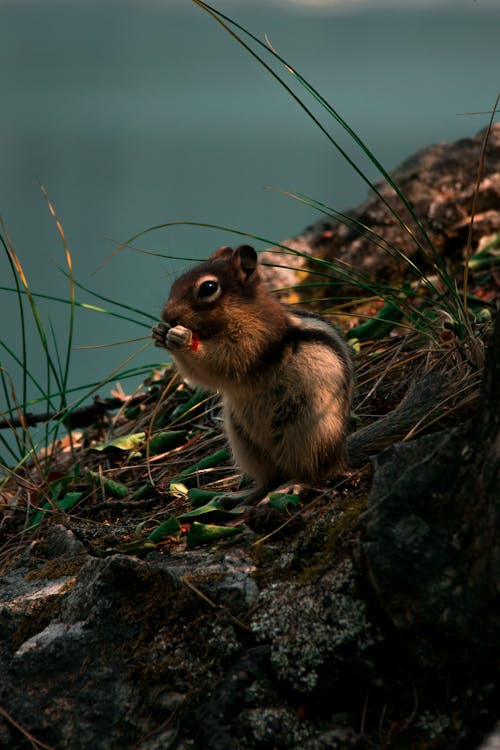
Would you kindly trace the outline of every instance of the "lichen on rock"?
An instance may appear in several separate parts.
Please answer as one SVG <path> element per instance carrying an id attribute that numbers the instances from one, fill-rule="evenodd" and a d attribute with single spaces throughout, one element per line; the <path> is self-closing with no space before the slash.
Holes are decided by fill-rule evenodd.
<path id="1" fill-rule="evenodd" d="M 356 594 L 357 576 L 352 562 L 347 560 L 336 569 L 328 572 L 318 581 L 313 584 L 304 584 L 289 582 L 273 584 L 261 594 L 261 605 L 252 619 L 251 627 L 258 641 L 271 643 L 271 663 L 279 680 L 295 691 L 308 693 L 336 685 L 346 670 L 369 671 L 370 664 L 368 652 L 378 637 L 367 616 L 366 603 Z"/>

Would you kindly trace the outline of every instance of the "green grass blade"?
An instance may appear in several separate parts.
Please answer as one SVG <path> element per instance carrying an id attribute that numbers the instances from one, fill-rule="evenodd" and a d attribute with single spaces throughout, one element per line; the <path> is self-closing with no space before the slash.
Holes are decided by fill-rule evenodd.
<path id="1" fill-rule="evenodd" d="M 451 292 L 457 306 L 461 306 L 455 287 L 446 269 L 444 262 L 435 248 L 425 228 L 409 202 L 393 179 L 362 140 L 333 107 L 282 57 L 236 21 L 201 0 L 192 1 L 205 11 L 235 39 L 253 58 L 257 60 L 307 114 L 351 167 L 378 197 L 394 217 L 403 230 L 409 234 L 423 255 Z M 312 112 L 284 81 L 236 32 L 232 30 L 228 24 L 236 28 L 280 62 L 321 106 L 326 110 L 349 135 L 383 177 L 399 198 L 414 220 L 431 252 L 431 256 L 413 231 L 370 179 L 364 173 L 347 153 L 331 135 Z"/>
<path id="2" fill-rule="evenodd" d="M 7 238 L 7 251 L 14 265 L 17 274 L 21 282 L 29 302 L 35 324 L 42 348 L 46 357 L 48 371 L 52 373 L 61 391 L 63 391 L 62 384 L 59 380 L 57 369 L 54 365 L 49 349 L 47 337 L 43 321 L 30 288 L 20 260 L 15 251 L 12 245 Z"/>
<path id="3" fill-rule="evenodd" d="M 98 293 L 82 284 L 82 283 L 73 278 L 73 282 L 76 287 L 90 294 L 97 299 L 99 299 L 108 303 L 115 305 L 120 308 L 126 310 L 139 314 L 151 321 L 156 322 L 156 317 L 143 310 L 115 300 Z M 128 320 L 141 324 L 139 321 L 123 316 L 118 316 Z M 64 275 L 68 275 L 66 271 L 56 264 L 56 266 Z M 108 311 L 110 315 L 114 313 Z"/>
<path id="4" fill-rule="evenodd" d="M 56 345 L 56 354 L 60 372 L 60 378 L 62 387 L 61 404 L 61 408 L 65 406 L 64 395 L 68 380 L 72 351 L 72 344 L 74 332 L 75 300 L 75 287 L 73 275 L 72 259 L 70 251 L 63 228 L 58 218 L 52 203 L 44 186 L 42 184 L 41 189 L 47 203 L 50 213 L 54 220 L 63 245 L 68 271 L 70 298 L 69 302 L 70 306 L 70 312 L 68 324 L 68 330 L 65 360 L 63 365 L 60 359 L 57 349 L 57 343 L 54 336 L 54 341 Z"/>
<path id="5" fill-rule="evenodd" d="M 143 321 L 139 321 L 126 315 L 121 314 L 107 309 L 83 302 L 75 301 L 75 307 L 80 308 L 87 311 L 101 313 L 133 323 L 142 327 L 147 324 Z M 68 305 L 70 300 L 52 295 L 35 292 L 31 291 L 32 297 L 36 299 L 44 299 Z M 15 293 L 16 291 L 13 287 L 0 286 L 0 291 L 5 291 Z M 157 321 L 156 317 L 146 313 L 142 313 L 151 321 Z M 27 296 L 26 290 L 20 290 L 19 294 Z M 126 306 L 119 303 L 113 303 L 120 307 L 126 308 Z M 106 299 L 96 293 L 94 296 Z M 78 282 L 75 281 L 75 285 L 79 286 Z M 113 300 L 108 301 L 113 302 Z"/>
<path id="6" fill-rule="evenodd" d="M 81 397 L 84 400 L 99 389 L 108 383 L 108 382 L 118 374 L 115 369 L 112 374 L 105 379 L 85 384 L 67 388 L 66 394 L 75 394 L 85 390 L 87 392 Z M 119 372 L 120 380 L 125 380 L 133 378 L 139 378 L 150 375 L 153 369 L 160 369 L 165 366 L 165 363 L 153 363 L 143 365 L 127 370 L 123 370 Z M 44 395 L 38 398 L 34 398 L 22 403 L 16 404 L 17 408 L 23 411 L 43 403 L 46 399 L 45 392 Z M 61 393 L 55 392 L 50 394 L 51 398 L 55 399 L 60 397 Z M 2 372 L 0 368 L 0 377 Z M 56 407 L 53 407 L 54 412 Z"/>
<path id="7" fill-rule="evenodd" d="M 15 266 L 10 254 L 7 242 L 0 232 L 0 241 L 4 250 L 8 262 L 10 266 L 16 289 L 15 290 L 18 300 L 19 313 L 21 333 L 22 379 L 22 397 L 25 402 L 27 396 L 27 378 L 28 374 L 27 359 L 26 328 L 22 292 Z M 0 225 L 5 232 L 4 222 L 0 218 Z"/>
<path id="8" fill-rule="evenodd" d="M 446 297 L 428 278 L 427 276 L 412 259 L 395 245 L 387 240 L 364 223 L 342 212 L 336 210 L 319 201 L 301 193 L 293 193 L 285 191 L 280 191 L 285 195 L 306 205 L 319 211 L 325 215 L 329 216 L 344 224 L 360 235 L 363 236 L 386 253 L 403 261 L 407 266 L 415 275 L 429 290 L 432 294 L 436 296 L 444 307 L 451 313 L 455 313 L 455 308 L 451 306 Z"/>
<path id="9" fill-rule="evenodd" d="M 1 418 L 9 421 L 14 417 L 15 409 L 11 402 L 9 391 L 7 384 L 4 370 L 0 366 L 0 378 L 2 382 L 2 387 L 6 399 L 7 407 L 7 412 L 0 412 Z M 1 441 L 4 446 L 16 460 L 22 455 L 23 451 L 22 442 L 19 437 L 17 430 L 12 427 L 11 432 L 17 445 L 18 455 L 15 452 L 7 442 L 5 438 L 1 437 Z M 0 463 L 5 464 L 6 462 L 2 457 Z"/>
<path id="10" fill-rule="evenodd" d="M 356 134 L 340 116 L 289 63 L 274 50 L 233 19 L 201 0 L 193 0 L 194 3 L 204 10 L 256 60 L 262 65 L 271 76 L 276 79 L 286 91 L 306 113 L 363 181 L 369 186 L 393 214 L 395 210 L 379 192 L 376 186 L 362 171 L 349 155 L 333 138 L 310 110 L 274 70 L 247 44 L 227 24 L 235 27 L 277 60 L 311 93 L 315 94 L 314 98 L 322 103 L 362 149 L 369 158 L 374 159 L 373 155 Z M 413 236 L 411 229 L 403 222 L 401 218 L 397 217 L 403 228 Z M 386 173 L 382 166 L 375 159 L 374 164 L 385 177 Z"/>

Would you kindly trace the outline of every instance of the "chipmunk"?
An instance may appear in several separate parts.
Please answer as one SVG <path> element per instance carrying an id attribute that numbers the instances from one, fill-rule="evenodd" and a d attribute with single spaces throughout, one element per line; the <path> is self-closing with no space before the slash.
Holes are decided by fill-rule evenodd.
<path id="1" fill-rule="evenodd" d="M 237 466 L 255 480 L 256 486 L 249 491 L 232 493 L 223 498 L 223 505 L 253 504 L 284 482 L 314 483 L 337 475 L 349 465 L 364 463 L 373 452 L 405 435 L 421 416 L 429 395 L 425 387 L 411 399 L 405 399 L 395 411 L 347 439 L 348 427 L 354 384 L 353 367 L 349 347 L 338 329 L 318 315 L 293 308 L 280 302 L 266 289 L 259 272 L 257 254 L 251 246 L 243 245 L 235 249 L 221 247 L 205 262 L 197 265 L 175 280 L 162 314 L 163 322 L 154 327 L 152 333 L 155 344 L 169 351 L 182 375 L 192 384 L 220 392 L 222 396 L 225 428 Z"/>

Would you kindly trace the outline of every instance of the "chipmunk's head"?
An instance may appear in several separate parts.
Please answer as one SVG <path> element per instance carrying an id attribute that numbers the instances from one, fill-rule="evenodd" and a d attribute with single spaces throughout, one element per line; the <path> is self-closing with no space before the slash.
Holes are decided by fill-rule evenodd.
<path id="1" fill-rule="evenodd" d="M 171 326 L 182 325 L 196 333 L 201 339 L 208 338 L 232 328 L 241 327 L 242 317 L 256 299 L 261 282 L 258 270 L 258 261 L 256 251 L 246 244 L 234 249 L 224 246 L 217 250 L 207 261 L 196 266 L 175 280 L 172 286 L 169 298 L 162 314 L 163 320 Z"/>

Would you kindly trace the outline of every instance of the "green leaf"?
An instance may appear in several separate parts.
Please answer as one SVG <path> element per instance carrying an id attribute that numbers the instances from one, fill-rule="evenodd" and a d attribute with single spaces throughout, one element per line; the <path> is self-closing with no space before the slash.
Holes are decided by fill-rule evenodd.
<path id="1" fill-rule="evenodd" d="M 128 488 L 123 484 L 107 478 L 103 478 L 102 485 L 107 493 L 112 497 L 119 499 L 124 498 L 128 492 Z M 91 471 L 87 471 L 87 479 L 99 485 L 101 484 L 101 477 L 98 473 Z"/>
<path id="2" fill-rule="evenodd" d="M 201 490 L 197 488 L 192 488 L 188 490 L 185 487 L 190 503 L 193 508 L 197 508 L 217 498 L 218 496 L 227 493 L 214 491 L 206 490 Z"/>
<path id="3" fill-rule="evenodd" d="M 150 441 L 150 453 L 153 455 L 166 452 L 184 443 L 189 432 L 185 430 L 180 430 L 178 431 L 167 431 L 158 433 L 153 436 Z"/>
<path id="4" fill-rule="evenodd" d="M 486 255 L 482 254 L 482 255 L 477 254 L 472 256 L 471 257 L 468 264 L 470 270 L 479 270 L 483 268 L 488 268 L 492 266 L 500 263 L 500 255 L 496 254 Z"/>
<path id="5" fill-rule="evenodd" d="M 500 233 L 495 234 L 492 239 L 492 240 L 484 244 L 479 251 L 471 255 L 468 261 L 469 268 L 475 270 L 495 264 L 500 263 L 500 255 L 497 251 L 500 246 Z"/>
<path id="6" fill-rule="evenodd" d="M 240 526 L 230 527 L 205 524 L 194 522 L 190 527 L 187 537 L 187 547 L 190 548 L 203 545 L 208 545 L 229 538 L 238 534 L 244 529 Z"/>
<path id="7" fill-rule="evenodd" d="M 38 525 L 47 511 L 56 510 L 59 508 L 66 511 L 73 507 L 80 499 L 84 493 L 81 492 L 67 492 L 59 501 L 53 500 L 55 501 L 45 503 L 39 511 L 35 513 L 29 526 L 29 530 L 33 530 Z"/>
<path id="8" fill-rule="evenodd" d="M 221 503 L 215 500 L 193 510 L 184 513 L 177 517 L 181 522 L 204 517 L 205 520 L 218 521 L 230 520 L 244 512 L 242 509 L 230 510 L 225 509 Z"/>
<path id="9" fill-rule="evenodd" d="M 83 495 L 83 492 L 72 491 L 66 493 L 62 499 L 58 501 L 58 505 L 64 510 L 68 510 L 72 508 L 80 499 Z"/>
<path id="10" fill-rule="evenodd" d="M 169 493 L 176 497 L 181 497 L 185 498 L 188 494 L 188 489 L 185 484 L 178 481 L 172 481 L 169 485 Z"/>
<path id="11" fill-rule="evenodd" d="M 298 494 L 293 494 L 279 493 L 270 493 L 269 498 L 269 504 L 280 511 L 285 512 L 289 510 L 290 506 L 297 507 L 300 503 L 301 497 L 300 493 Z"/>
<path id="12" fill-rule="evenodd" d="M 110 496 L 115 498 L 120 499 L 124 498 L 127 494 L 128 490 L 126 486 L 121 483 L 115 481 L 110 479 L 104 479 L 104 487 L 106 491 Z"/>
<path id="13" fill-rule="evenodd" d="M 398 306 L 390 302 L 385 305 L 379 310 L 377 314 L 370 319 L 354 327 L 346 332 L 346 338 L 351 339 L 356 339 L 360 341 L 373 340 L 379 340 L 383 338 L 392 331 L 395 326 L 403 318 L 403 312 Z"/>
<path id="14" fill-rule="evenodd" d="M 141 449 L 145 442 L 145 432 L 139 432 L 119 437 L 93 447 L 93 450 L 100 451 L 104 451 L 110 449 L 115 449 L 123 451 L 128 451 L 132 450 L 137 451 Z"/>
<path id="15" fill-rule="evenodd" d="M 154 490 L 154 486 L 150 482 L 146 482 L 146 483 L 142 485 L 136 490 L 131 494 L 130 500 L 139 500 L 147 496 Z"/>
<path id="16" fill-rule="evenodd" d="M 141 414 L 141 410 L 140 406 L 132 406 L 124 409 L 124 414 L 127 419 L 131 421 L 136 420 L 139 416 Z"/>
<path id="17" fill-rule="evenodd" d="M 27 530 L 33 530 L 39 524 L 48 509 L 49 510 L 52 506 L 47 502 L 39 511 L 35 513 L 30 522 Z"/>
<path id="18" fill-rule="evenodd" d="M 476 320 L 480 323 L 490 322 L 492 319 L 492 315 L 491 311 L 487 308 L 481 308 L 476 314 Z"/>
<path id="19" fill-rule="evenodd" d="M 187 484 L 196 480 L 195 473 L 201 470 L 212 468 L 230 459 L 230 453 L 228 449 L 222 449 L 201 460 L 182 472 L 176 477 L 171 480 L 175 483 L 180 480 Z"/>
<path id="20" fill-rule="evenodd" d="M 200 403 L 207 399 L 208 393 L 203 390 L 196 390 L 191 397 L 187 401 L 183 403 L 178 405 L 173 411 L 171 415 L 171 419 L 175 419 L 177 420 L 187 412 Z"/>
<path id="21" fill-rule="evenodd" d="M 181 529 L 181 525 L 177 519 L 172 517 L 160 525 L 147 536 L 148 540 L 156 543 L 166 536 L 179 536 Z"/>
<path id="22" fill-rule="evenodd" d="M 146 440 L 146 432 L 139 432 L 128 435 L 121 436 L 110 441 L 94 446 L 93 450 L 102 452 L 108 450 L 133 451 L 139 451 L 144 448 Z M 178 446 L 184 442 L 188 433 L 185 429 L 177 431 L 167 431 L 158 433 L 153 436 L 150 441 L 150 453 L 154 455 L 165 452 L 173 448 Z"/>

